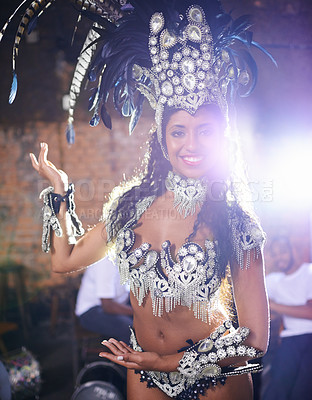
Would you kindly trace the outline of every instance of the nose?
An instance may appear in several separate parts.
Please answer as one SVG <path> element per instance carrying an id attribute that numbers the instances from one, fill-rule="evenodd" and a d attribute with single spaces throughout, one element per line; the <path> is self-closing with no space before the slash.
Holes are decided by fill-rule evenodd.
<path id="1" fill-rule="evenodd" d="M 194 152 L 198 149 L 198 139 L 196 134 L 192 131 L 191 131 L 187 133 L 185 143 L 185 148 L 187 151 Z"/>

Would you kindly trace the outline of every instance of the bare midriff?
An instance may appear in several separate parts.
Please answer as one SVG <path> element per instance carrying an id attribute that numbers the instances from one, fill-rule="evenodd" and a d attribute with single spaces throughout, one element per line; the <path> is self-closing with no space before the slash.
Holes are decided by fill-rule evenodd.
<path id="1" fill-rule="evenodd" d="M 160 354 L 173 354 L 181 348 L 189 345 L 185 340 L 192 339 L 194 343 L 210 335 L 211 332 L 224 321 L 228 317 L 220 310 L 214 310 L 211 316 L 209 323 L 204 322 L 194 316 L 193 310 L 183 306 L 176 306 L 173 310 L 168 313 L 164 312 L 161 317 L 153 315 L 151 296 L 147 294 L 142 305 L 139 306 L 135 297 L 131 293 L 131 301 L 134 314 L 134 318 L 133 322 L 138 342 L 145 351 L 154 351 Z M 197 214 L 183 218 L 176 210 L 172 208 L 172 193 L 168 193 L 156 199 L 149 209 L 143 214 L 134 230 L 136 238 L 133 248 L 139 247 L 142 243 L 147 242 L 151 244 L 151 249 L 160 252 L 161 246 L 166 240 L 170 240 L 173 260 L 178 250 L 185 242 L 187 237 L 192 233 Z M 197 243 L 203 247 L 206 239 L 213 239 L 211 232 L 207 227 L 200 227 L 192 241 Z"/>
<path id="2" fill-rule="evenodd" d="M 223 322 L 227 318 L 220 312 L 214 312 L 212 319 L 208 324 L 194 317 L 193 310 L 189 310 L 187 307 L 179 306 L 167 314 L 165 311 L 161 317 L 152 315 L 152 302 L 149 294 L 147 295 L 143 305 L 139 306 L 135 298 L 131 293 L 131 301 L 134 313 L 133 325 L 139 345 L 146 351 L 153 351 L 162 355 L 175 353 L 180 349 L 189 345 L 186 341 L 191 338 L 195 343 L 201 339 L 208 337 L 213 330 Z"/>

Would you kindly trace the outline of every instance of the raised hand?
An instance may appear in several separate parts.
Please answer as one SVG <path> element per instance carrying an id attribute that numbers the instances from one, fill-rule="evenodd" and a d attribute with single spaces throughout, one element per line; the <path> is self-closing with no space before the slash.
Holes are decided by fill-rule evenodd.
<path id="1" fill-rule="evenodd" d="M 32 153 L 30 153 L 31 162 L 33 167 L 41 176 L 49 181 L 54 188 L 54 192 L 61 194 L 65 193 L 68 189 L 68 178 L 67 174 L 63 171 L 59 169 L 51 162 L 47 159 L 48 153 L 48 147 L 47 143 L 42 142 L 40 145 L 40 152 L 37 160 L 36 156 Z"/>

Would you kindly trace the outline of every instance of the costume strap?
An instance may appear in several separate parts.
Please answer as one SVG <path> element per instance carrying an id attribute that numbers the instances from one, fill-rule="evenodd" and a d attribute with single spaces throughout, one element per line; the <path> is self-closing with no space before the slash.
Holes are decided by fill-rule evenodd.
<path id="1" fill-rule="evenodd" d="M 50 239 L 51 229 L 57 237 L 62 237 L 63 233 L 60 223 L 57 216 L 60 210 L 61 203 L 65 201 L 68 216 L 69 216 L 71 224 L 69 231 L 69 243 L 75 243 L 75 236 L 81 236 L 85 233 L 81 223 L 75 211 L 74 194 L 74 185 L 71 183 L 68 190 L 64 196 L 54 193 L 54 188 L 51 186 L 43 190 L 38 198 L 43 199 L 43 209 L 42 207 L 43 216 L 42 249 L 44 252 L 48 253 L 50 249 Z"/>
<path id="2" fill-rule="evenodd" d="M 257 260 L 260 256 L 266 239 L 266 235 L 263 231 L 259 222 L 245 213 L 234 208 L 229 210 L 229 224 L 231 232 L 232 245 L 236 261 L 242 270 L 250 267 L 252 261 Z"/>

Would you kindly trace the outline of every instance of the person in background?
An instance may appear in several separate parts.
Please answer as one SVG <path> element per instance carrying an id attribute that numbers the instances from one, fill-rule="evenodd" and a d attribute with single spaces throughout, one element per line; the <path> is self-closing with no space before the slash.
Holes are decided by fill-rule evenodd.
<path id="1" fill-rule="evenodd" d="M 0 360 L 0 400 L 11 400 L 11 389 L 9 377 L 8 373 L 3 363 Z"/>
<path id="2" fill-rule="evenodd" d="M 287 237 L 277 237 L 271 242 L 270 251 L 276 271 L 267 275 L 266 281 L 270 307 L 272 317 L 278 315 L 282 318 L 283 328 L 280 333 L 281 342 L 272 356 L 269 381 L 263 393 L 262 400 L 307 400 L 311 398 L 312 388 L 312 370 L 311 366 L 312 352 L 312 263 L 297 264 L 294 259 L 290 242 Z"/>
<path id="3" fill-rule="evenodd" d="M 109 257 L 106 257 L 88 267 L 82 278 L 81 285 L 78 293 L 75 312 L 79 320 L 81 326 L 86 329 L 100 334 L 106 337 L 115 337 L 129 344 L 130 331 L 128 326 L 132 326 L 132 309 L 129 302 L 129 287 L 120 284 L 120 278 L 116 264 L 109 259 Z"/>

